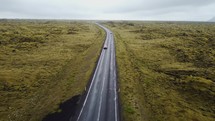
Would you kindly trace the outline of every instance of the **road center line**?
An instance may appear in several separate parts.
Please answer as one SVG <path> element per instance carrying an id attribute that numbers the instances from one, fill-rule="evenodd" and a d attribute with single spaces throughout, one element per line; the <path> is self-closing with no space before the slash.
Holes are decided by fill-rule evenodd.
<path id="1" fill-rule="evenodd" d="M 101 58 L 100 56 L 99 61 L 93 76 L 92 83 L 91 81 L 90 88 L 89 89 L 86 97 L 83 105 L 78 117 L 77 121 L 79 120 L 84 108 L 88 98 L 90 92 L 95 79 L 95 76 L 98 70 L 99 65 L 100 66 L 102 59 L 103 61 L 104 56 L 104 52 L 102 49 Z"/>

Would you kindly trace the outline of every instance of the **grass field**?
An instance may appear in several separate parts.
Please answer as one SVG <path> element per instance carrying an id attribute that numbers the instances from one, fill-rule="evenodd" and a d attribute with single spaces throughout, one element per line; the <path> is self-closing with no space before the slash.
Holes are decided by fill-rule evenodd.
<path id="1" fill-rule="evenodd" d="M 215 28 L 215 24 L 209 23 L 173 22 L 107 22 L 104 24 L 113 31 L 115 36 L 117 60 L 119 76 L 120 96 L 121 100 L 123 117 L 125 121 L 215 121 Z M 53 112 L 60 112 L 59 105 L 74 96 L 82 93 L 89 79 L 95 65 L 105 36 L 104 31 L 94 24 L 89 22 L 65 21 L 29 20 L 0 20 L 0 121 L 41 121 L 44 116 Z"/>
<path id="2" fill-rule="evenodd" d="M 82 93 L 89 79 L 97 60 L 104 38 L 104 32 L 96 25 L 90 22 L 64 21 L 30 20 L 0 20 L 0 121 L 40 121 L 46 115 L 52 112 L 60 111 L 58 108 L 59 104 L 74 96 Z"/>
<path id="3" fill-rule="evenodd" d="M 105 23 L 115 34 L 117 62 L 118 66 L 121 102 L 123 111 L 122 113 L 125 121 L 215 121 L 215 40 L 215 23 L 202 23 L 180 22 L 118 22 L 109 22 Z"/>

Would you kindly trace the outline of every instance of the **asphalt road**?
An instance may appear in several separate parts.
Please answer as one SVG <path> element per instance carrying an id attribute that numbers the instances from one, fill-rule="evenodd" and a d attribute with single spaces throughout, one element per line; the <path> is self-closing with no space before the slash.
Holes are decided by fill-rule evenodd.
<path id="1" fill-rule="evenodd" d="M 112 33 L 110 30 L 99 24 L 96 24 L 99 26 L 103 28 L 106 32 L 106 38 L 103 49 L 100 55 L 99 60 L 92 79 L 91 84 L 90 84 L 86 95 L 81 108 L 77 116 L 76 117 L 76 121 L 119 121 L 120 117 L 119 118 L 118 99 L 116 76 L 116 64 L 115 53 L 114 38 Z"/>

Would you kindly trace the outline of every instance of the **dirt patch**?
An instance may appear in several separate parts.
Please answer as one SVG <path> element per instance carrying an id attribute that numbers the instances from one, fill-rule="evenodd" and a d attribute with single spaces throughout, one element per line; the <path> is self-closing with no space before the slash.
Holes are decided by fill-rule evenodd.
<path id="1" fill-rule="evenodd" d="M 77 95 L 68 100 L 60 104 L 59 108 L 59 112 L 51 113 L 53 114 L 48 114 L 48 115 L 44 117 L 42 121 L 69 121 L 71 117 L 75 115 L 75 112 L 77 108 L 79 99 L 80 99 L 80 95 Z"/>

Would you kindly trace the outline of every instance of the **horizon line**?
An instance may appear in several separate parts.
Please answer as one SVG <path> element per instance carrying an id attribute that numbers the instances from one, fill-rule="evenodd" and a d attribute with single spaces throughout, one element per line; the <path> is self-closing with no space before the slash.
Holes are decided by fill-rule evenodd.
<path id="1" fill-rule="evenodd" d="M 152 20 L 142 19 L 81 19 L 75 18 L 71 19 L 65 18 L 1 18 L 0 16 L 0 20 L 5 20 L 3 19 L 10 20 L 69 20 L 73 21 L 71 20 L 78 21 L 145 21 L 160 22 L 158 21 L 163 22 L 214 22 L 209 20 L 208 21 L 194 20 L 156 20 L 150 19 Z"/>

